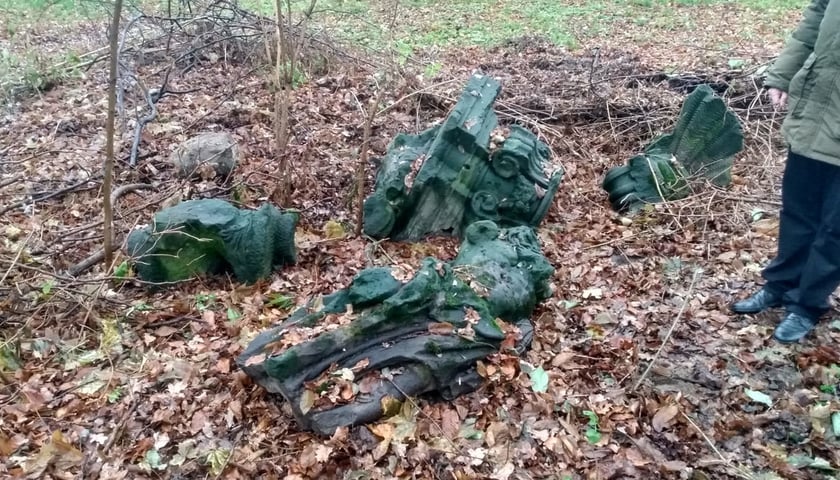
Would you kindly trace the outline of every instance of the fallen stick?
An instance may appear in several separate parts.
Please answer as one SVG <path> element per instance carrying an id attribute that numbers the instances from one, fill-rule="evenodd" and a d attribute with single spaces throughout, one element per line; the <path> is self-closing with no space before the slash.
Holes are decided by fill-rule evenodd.
<path id="1" fill-rule="evenodd" d="M 98 263 L 102 262 L 105 257 L 105 251 L 104 248 L 95 252 L 79 262 L 68 268 L 67 273 L 74 277 L 86 271 Z M 118 250 L 119 246 L 115 243 L 112 247 L 112 252 Z"/>
<path id="2" fill-rule="evenodd" d="M 725 465 L 737 473 L 738 476 L 746 480 L 752 480 L 756 478 L 752 473 L 734 464 L 722 454 L 709 437 L 692 419 L 692 418 L 682 411 L 680 413 L 701 436 L 722 462 Z"/>
<path id="3" fill-rule="evenodd" d="M 106 460 L 110 450 L 123 433 L 126 424 L 135 411 L 139 404 L 140 403 L 133 399 L 128 409 L 124 412 L 116 426 L 109 436 L 102 448 L 97 452 L 102 460 Z"/>
<path id="4" fill-rule="evenodd" d="M 132 167 L 136 166 L 140 142 L 143 128 L 157 117 L 158 111 L 155 103 L 160 99 L 165 90 L 161 90 L 159 94 L 153 96 L 138 80 L 138 84 L 142 90 L 146 101 L 150 110 L 148 114 L 142 117 L 138 118 L 135 128 L 134 138 L 132 144 L 130 154 L 129 165 Z"/>
<path id="5" fill-rule="evenodd" d="M 72 276 L 77 276 L 90 268 L 94 265 L 104 260 L 105 256 L 104 246 L 103 248 L 92 254 L 81 261 L 68 268 L 67 273 Z M 111 204 L 115 205 L 117 200 L 122 196 L 133 191 L 153 188 L 150 184 L 139 184 L 131 184 L 123 185 L 114 190 L 111 195 Z M 111 248 L 112 252 L 119 248 L 119 243 L 115 242 Z"/>
<path id="6" fill-rule="evenodd" d="M 9 267 L 3 276 L 0 280 L 0 284 L 3 284 L 13 268 L 17 265 L 17 263 L 21 255 L 35 231 L 36 230 L 32 230 L 24 241 L 20 245 L 16 254 Z"/>
<path id="7" fill-rule="evenodd" d="M 24 178 L 25 174 L 19 174 L 8 179 L 7 179 L 0 182 L 0 188 L 2 188 L 12 184 L 23 178 Z"/>
<path id="8" fill-rule="evenodd" d="M 31 194 L 31 198 L 17 202 L 0 209 L 0 216 L 13 209 L 25 206 L 28 204 L 42 201 L 72 192 L 77 189 L 90 182 L 97 180 L 99 175 L 94 176 L 76 183 L 68 187 L 63 188 L 36 198 Z"/>
<path id="9" fill-rule="evenodd" d="M 637 390 L 638 388 L 645 379 L 654 365 L 671 336 L 676 327 L 679 323 L 690 300 L 691 295 L 702 270 L 698 268 L 695 271 L 684 301 L 674 321 L 668 331 L 660 346 L 651 360 L 648 366 L 640 377 L 630 391 L 631 393 Z"/>

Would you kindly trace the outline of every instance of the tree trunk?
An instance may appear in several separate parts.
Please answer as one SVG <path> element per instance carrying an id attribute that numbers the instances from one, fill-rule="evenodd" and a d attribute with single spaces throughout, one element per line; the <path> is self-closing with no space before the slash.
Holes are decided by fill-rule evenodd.
<path id="1" fill-rule="evenodd" d="M 106 127 L 106 157 L 104 163 L 103 198 L 103 204 L 104 226 L 103 230 L 104 238 L 104 251 L 105 273 L 109 273 L 113 265 L 113 207 L 111 197 L 115 152 L 114 143 L 115 131 L 117 68 L 119 54 L 118 45 L 120 19 L 123 1 L 116 0 L 113 9 L 113 15 L 109 35 L 110 51 L 108 97 L 108 113 Z"/>
<path id="2" fill-rule="evenodd" d="M 362 233 L 364 218 L 365 180 L 365 175 L 369 157 L 369 148 L 372 126 L 373 121 L 384 93 L 384 87 L 381 86 L 376 96 L 372 101 L 367 112 L 366 120 L 364 125 L 363 138 L 356 175 L 356 191 L 357 195 L 356 202 L 356 216 L 355 235 L 359 237 Z"/>
<path id="3" fill-rule="evenodd" d="M 290 47 L 286 34 L 290 32 L 284 32 L 283 7 L 281 0 L 275 0 L 275 14 L 277 42 L 275 81 L 275 105 L 274 120 L 275 148 L 279 163 L 278 167 L 280 180 L 272 196 L 277 203 L 282 207 L 287 203 L 289 196 L 290 174 L 288 154 L 286 150 L 289 140 L 289 114 L 291 99 L 291 75 L 287 74 L 286 70 L 290 65 L 289 56 L 294 54 L 289 51 Z"/>

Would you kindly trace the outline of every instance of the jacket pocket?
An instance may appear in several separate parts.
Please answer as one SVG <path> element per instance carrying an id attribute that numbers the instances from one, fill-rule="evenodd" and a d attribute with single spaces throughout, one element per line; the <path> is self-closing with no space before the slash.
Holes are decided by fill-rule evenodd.
<path id="1" fill-rule="evenodd" d="M 790 115 L 795 118 L 801 117 L 806 106 L 810 95 L 815 83 L 813 66 L 817 56 L 812 52 L 807 58 L 800 70 L 794 76 L 791 80 L 788 93 L 790 105 L 789 106 Z"/>

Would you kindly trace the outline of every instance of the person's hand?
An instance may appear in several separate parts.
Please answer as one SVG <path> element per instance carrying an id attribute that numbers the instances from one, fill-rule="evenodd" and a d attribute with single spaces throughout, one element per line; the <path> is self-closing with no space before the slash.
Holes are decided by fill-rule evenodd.
<path id="1" fill-rule="evenodd" d="M 786 108 L 788 96 L 786 92 L 776 88 L 768 88 L 768 95 L 772 105 L 778 110 Z"/>

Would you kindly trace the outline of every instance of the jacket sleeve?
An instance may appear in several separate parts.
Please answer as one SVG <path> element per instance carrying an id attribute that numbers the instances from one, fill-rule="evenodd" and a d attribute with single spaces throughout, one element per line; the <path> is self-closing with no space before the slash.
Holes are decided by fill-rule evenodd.
<path id="1" fill-rule="evenodd" d="M 806 10 L 803 18 L 787 42 L 782 52 L 768 71 L 765 81 L 765 86 L 772 87 L 787 91 L 791 80 L 796 73 L 800 70 L 807 58 L 813 51 L 819 32 L 820 25 L 823 19 L 825 10 L 830 0 L 814 0 Z"/>

